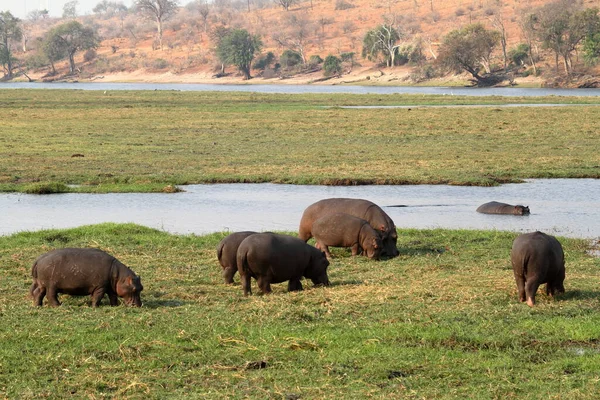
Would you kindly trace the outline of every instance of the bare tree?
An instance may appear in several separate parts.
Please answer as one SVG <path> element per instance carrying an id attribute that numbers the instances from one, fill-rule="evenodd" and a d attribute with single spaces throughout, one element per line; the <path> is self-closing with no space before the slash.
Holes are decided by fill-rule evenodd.
<path id="1" fill-rule="evenodd" d="M 507 35 L 505 25 L 500 13 L 495 13 L 490 19 L 492 25 L 500 34 L 500 43 L 502 48 L 504 68 L 506 70 L 508 65 L 507 48 Z"/>
<path id="2" fill-rule="evenodd" d="M 303 18 L 299 18 L 293 15 L 283 23 L 289 28 L 280 30 L 280 31 L 272 35 L 272 39 L 283 48 L 291 49 L 299 53 L 301 56 L 303 64 L 306 64 L 306 46 L 311 43 L 310 33 L 312 23 L 307 19 Z"/>
<path id="3" fill-rule="evenodd" d="M 293 4 L 295 0 L 275 0 L 275 3 L 280 5 L 287 11 L 289 11 L 289 7 Z"/>
<path id="4" fill-rule="evenodd" d="M 135 0 L 134 5 L 137 11 L 147 18 L 155 21 L 157 25 L 158 42 L 161 49 L 162 49 L 163 22 L 167 20 L 177 12 L 179 6 L 178 4 L 179 0 Z"/>

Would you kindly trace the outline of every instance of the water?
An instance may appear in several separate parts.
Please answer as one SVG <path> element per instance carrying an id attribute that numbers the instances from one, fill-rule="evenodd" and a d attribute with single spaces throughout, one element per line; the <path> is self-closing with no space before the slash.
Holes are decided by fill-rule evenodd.
<path id="1" fill-rule="evenodd" d="M 159 90 L 194 91 L 236 91 L 266 93 L 284 93 L 288 94 L 311 93 L 381 94 L 428 94 L 474 96 L 582 96 L 586 97 L 593 96 L 600 96 L 600 89 L 567 89 L 545 88 L 479 88 L 457 87 L 418 87 L 396 86 L 347 86 L 335 85 L 251 84 L 227 84 L 169 83 L 80 83 L 54 82 L 50 83 L 36 82 L 6 82 L 0 84 L 0 89 L 68 89 L 91 90 Z"/>
<path id="2" fill-rule="evenodd" d="M 0 194 L 0 207 L 3 211 L 0 226 L 0 234 L 4 235 L 20 231 L 32 231 L 51 228 L 65 228 L 105 222 L 132 222 L 174 233 L 187 234 L 201 234 L 219 231 L 253 230 L 257 231 L 274 230 L 296 231 L 303 211 L 309 205 L 321 199 L 331 197 L 347 197 L 368 199 L 382 206 L 398 226 L 404 228 L 443 228 L 492 229 L 525 232 L 540 230 L 553 235 L 584 238 L 600 238 L 600 180 L 588 179 L 540 179 L 521 184 L 509 184 L 496 187 L 468 187 L 437 185 L 391 186 L 357 186 L 349 187 L 280 185 L 276 184 L 221 184 L 184 186 L 186 192 L 171 194 L 63 194 L 50 195 Z M 478 206 L 491 200 L 530 206 L 530 216 L 487 215 L 474 212 Z"/>

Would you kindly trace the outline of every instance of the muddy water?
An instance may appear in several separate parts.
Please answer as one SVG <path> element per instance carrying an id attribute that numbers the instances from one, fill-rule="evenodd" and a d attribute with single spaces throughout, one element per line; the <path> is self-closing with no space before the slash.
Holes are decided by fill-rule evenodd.
<path id="1" fill-rule="evenodd" d="M 588 179 L 564 179 L 546 180 L 540 179 L 521 184 L 509 184 L 496 187 L 466 187 L 437 185 L 336 187 L 263 184 L 221 184 L 184 186 L 185 192 L 173 194 L 64 194 L 48 195 L 0 194 L 0 234 L 4 235 L 20 231 L 70 227 L 105 222 L 132 222 L 175 233 L 187 234 L 192 233 L 200 234 L 218 231 L 257 230 L 296 230 L 303 211 L 309 205 L 321 199 L 331 197 L 347 197 L 368 199 L 382 206 L 399 227 L 433 228 L 493 229 L 520 232 L 539 230 L 552 234 L 570 237 L 600 238 L 600 180 Z M 474 211 L 479 205 L 492 200 L 514 204 L 522 204 L 531 207 L 531 216 L 484 215 Z"/>

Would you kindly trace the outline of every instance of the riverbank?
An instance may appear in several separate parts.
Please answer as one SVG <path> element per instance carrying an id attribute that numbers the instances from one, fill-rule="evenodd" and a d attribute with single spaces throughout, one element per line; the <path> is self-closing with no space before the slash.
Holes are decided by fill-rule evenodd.
<path id="1" fill-rule="evenodd" d="M 135 225 L 104 224 L 70 229 L 24 233 L 0 238 L 2 336 L 0 394 L 9 398 L 35 397 L 104 396 L 124 398 L 150 397 L 273 398 L 341 398 L 392 397 L 453 399 L 527 396 L 532 399 L 559 396 L 592 399 L 600 393 L 594 379 L 600 366 L 596 342 L 600 332 L 600 318 L 597 311 L 599 260 L 586 254 L 587 241 L 560 239 L 567 258 L 566 294 L 553 301 L 539 290 L 535 310 L 519 302 L 508 255 L 515 234 L 495 231 L 399 230 L 399 258 L 377 262 L 350 256 L 348 250 L 336 249 L 329 270 L 330 288 L 315 288 L 307 281 L 303 292 L 287 293 L 285 284 L 273 285 L 274 295 L 244 297 L 240 285 L 224 286 L 214 250 L 223 233 L 204 236 L 169 234 Z M 113 254 L 142 277 L 142 309 L 103 306 L 92 310 L 88 297 L 61 296 L 61 308 L 34 308 L 28 296 L 31 263 L 37 256 L 55 247 L 99 247 Z"/>

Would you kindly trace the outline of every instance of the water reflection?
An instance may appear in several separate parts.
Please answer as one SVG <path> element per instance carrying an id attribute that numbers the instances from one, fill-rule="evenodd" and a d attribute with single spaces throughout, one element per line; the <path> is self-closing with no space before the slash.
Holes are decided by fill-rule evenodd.
<path id="1" fill-rule="evenodd" d="M 228 230 L 285 230 L 296 231 L 303 210 L 315 201 L 330 197 L 348 197 L 369 199 L 382 206 L 400 228 L 438 228 L 493 229 L 523 232 L 538 230 L 562 236 L 591 238 L 600 237 L 600 180 L 588 179 L 562 179 L 548 180 L 540 179 L 521 184 L 509 184 L 496 187 L 467 187 L 436 185 L 394 186 L 365 186 L 345 187 L 262 184 L 222 184 L 185 186 L 186 192 L 173 194 L 60 194 L 47 196 L 16 194 L 0 194 L 0 208 L 3 212 L 0 234 L 10 234 L 18 231 L 73 227 L 104 222 L 132 222 L 175 233 L 198 234 Z M 523 217 L 479 214 L 474 211 L 481 204 L 492 200 L 514 204 L 522 204 L 531 207 L 531 215 Z"/>

